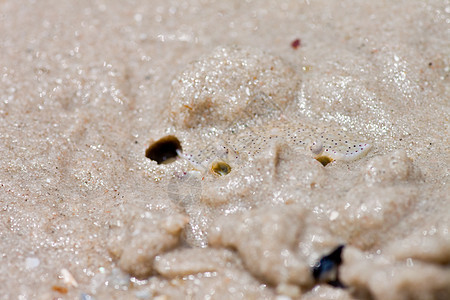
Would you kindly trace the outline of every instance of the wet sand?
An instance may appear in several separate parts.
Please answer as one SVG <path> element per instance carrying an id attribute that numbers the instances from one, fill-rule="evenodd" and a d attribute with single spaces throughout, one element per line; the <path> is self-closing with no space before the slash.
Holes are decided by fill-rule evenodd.
<path id="1" fill-rule="evenodd" d="M 0 283 L 0 299 L 259 299 L 447 299 L 450 294 L 449 109 L 450 87 L 450 3 L 446 1 L 275 1 L 4 1 L 0 3 Z M 181 142 L 176 157 L 165 165 L 148 158 L 150 145 L 169 135 Z M 345 148 L 347 143 L 362 148 L 363 156 Z M 340 254 L 326 256 L 345 244 Z M 328 262 L 332 270 L 322 268 Z"/>

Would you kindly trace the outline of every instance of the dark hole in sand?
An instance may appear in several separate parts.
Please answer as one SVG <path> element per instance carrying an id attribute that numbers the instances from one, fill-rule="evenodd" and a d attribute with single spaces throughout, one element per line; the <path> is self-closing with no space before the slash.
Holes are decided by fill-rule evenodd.
<path id="1" fill-rule="evenodd" d="M 214 162 L 211 167 L 211 170 L 216 174 L 220 176 L 222 176 L 226 175 L 231 172 L 231 166 L 224 162 Z"/>
<path id="2" fill-rule="evenodd" d="M 315 159 L 320 162 L 323 166 L 325 166 L 332 162 L 333 160 L 327 156 L 320 156 Z"/>
<path id="3" fill-rule="evenodd" d="M 174 135 L 170 135 L 160 139 L 149 146 L 145 152 L 145 156 L 150 159 L 155 161 L 159 164 L 167 164 L 175 161 L 178 155 L 178 152 L 182 151 L 181 145 L 178 139 Z"/>

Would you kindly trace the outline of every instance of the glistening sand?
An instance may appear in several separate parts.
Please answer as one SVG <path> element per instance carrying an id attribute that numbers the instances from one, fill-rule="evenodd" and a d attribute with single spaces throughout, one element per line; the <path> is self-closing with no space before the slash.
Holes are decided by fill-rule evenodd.
<path id="1" fill-rule="evenodd" d="M 178 298 L 269 299 L 282 295 L 312 299 L 346 299 L 350 297 L 385 299 L 448 299 L 450 292 L 449 174 L 450 2 L 442 1 L 97 1 L 4 1 L 0 3 L 0 289 L 1 299 L 90 299 Z M 171 133 L 178 137 L 186 150 L 206 149 L 211 141 L 224 141 L 230 136 L 223 124 L 254 128 L 258 132 L 287 118 L 291 122 L 346 132 L 351 136 L 373 144 L 368 155 L 352 162 L 336 161 L 324 167 L 306 152 L 294 151 L 286 130 L 275 143 L 262 143 L 261 152 L 235 161 L 230 158 L 232 171 L 226 176 L 192 172 L 192 165 L 181 159 L 170 165 L 160 166 L 143 155 L 152 141 Z M 200 128 L 176 119 L 181 94 L 193 95 L 202 90 L 198 104 L 239 96 L 243 102 L 263 93 L 276 100 L 290 100 L 282 110 L 265 114 L 260 125 L 257 118 L 240 118 L 238 105 L 212 105 L 212 118 L 199 118 Z M 337 289 L 313 282 L 309 267 L 342 242 L 346 244 L 339 276 L 348 289 Z M 210 63 L 213 54 L 232 47 L 240 49 L 230 62 L 228 70 Z M 194 86 L 191 71 L 209 75 L 220 69 L 220 82 L 206 81 Z M 281 61 L 287 68 L 270 70 L 270 61 Z M 247 76 L 265 79 L 262 84 L 241 80 Z M 295 50 L 291 42 L 300 37 L 301 45 Z M 249 112 L 262 112 L 258 101 Z"/>

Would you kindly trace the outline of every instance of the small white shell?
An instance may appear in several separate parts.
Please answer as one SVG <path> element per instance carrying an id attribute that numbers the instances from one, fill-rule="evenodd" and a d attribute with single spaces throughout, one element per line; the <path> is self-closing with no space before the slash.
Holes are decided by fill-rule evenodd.
<path id="1" fill-rule="evenodd" d="M 323 145 L 322 141 L 318 140 L 320 141 L 315 141 L 310 145 L 310 149 L 313 154 L 318 155 L 322 154 L 323 150 Z"/>

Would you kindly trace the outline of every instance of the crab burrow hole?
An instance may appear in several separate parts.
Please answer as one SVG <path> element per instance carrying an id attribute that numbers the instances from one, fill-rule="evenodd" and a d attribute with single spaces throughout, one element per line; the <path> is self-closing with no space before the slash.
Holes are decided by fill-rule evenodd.
<path id="1" fill-rule="evenodd" d="M 333 161 L 333 159 L 327 156 L 321 155 L 323 156 L 316 157 L 315 159 L 321 163 L 324 167 L 326 166 Z"/>
<path id="2" fill-rule="evenodd" d="M 218 162 L 214 162 L 211 167 L 211 171 L 215 174 L 219 176 L 223 176 L 229 174 L 231 171 L 231 166 L 225 162 L 221 161 L 216 161 Z"/>
<path id="3" fill-rule="evenodd" d="M 176 137 L 172 135 L 168 135 L 154 142 L 147 148 L 145 152 L 145 156 L 150 159 L 157 162 L 157 164 L 167 164 L 175 161 L 178 156 L 178 153 L 182 151 L 181 143 Z"/>

